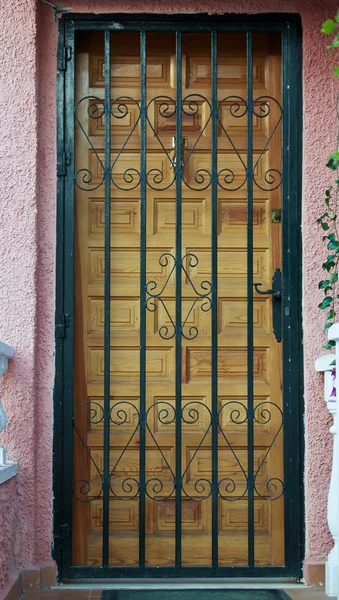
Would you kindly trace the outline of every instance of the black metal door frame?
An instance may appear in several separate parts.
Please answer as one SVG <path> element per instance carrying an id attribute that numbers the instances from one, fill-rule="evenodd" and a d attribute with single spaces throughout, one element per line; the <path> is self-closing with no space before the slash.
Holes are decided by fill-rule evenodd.
<path id="1" fill-rule="evenodd" d="M 60 579 L 135 577 L 295 577 L 300 576 L 303 553 L 303 434 L 302 421 L 303 409 L 302 392 L 303 370 L 301 313 L 301 167 L 302 111 L 301 28 L 299 15 L 289 14 L 245 15 L 223 15 L 211 17 L 205 14 L 186 15 L 95 15 L 73 14 L 64 16 L 59 22 L 57 93 L 57 238 L 56 265 L 56 369 L 54 393 L 54 458 L 53 471 L 54 503 L 54 557 L 57 561 Z M 106 32 L 106 52 L 109 52 L 109 32 L 118 30 L 157 31 L 175 31 L 180 41 L 180 32 L 211 32 L 212 40 L 215 31 L 246 32 L 248 57 L 254 32 L 280 32 L 282 37 L 283 173 L 283 288 L 282 309 L 284 406 L 285 536 L 285 567 L 254 567 L 253 553 L 249 547 L 249 567 L 218 567 L 213 555 L 213 567 L 182 567 L 178 550 L 175 567 L 147 567 L 144 563 L 138 567 L 113 567 L 106 564 L 100 567 L 72 566 L 71 554 L 72 490 L 73 348 L 73 328 L 74 208 L 74 60 L 74 37 L 77 30 L 98 30 Z M 177 117 L 177 130 L 181 131 L 181 117 Z M 177 322 L 181 322 L 180 308 L 177 306 Z M 175 513 L 180 516 L 180 506 L 177 500 Z M 252 59 L 247 68 L 251 76 Z M 176 350 L 180 353 L 180 335 Z M 250 257 L 248 267 L 252 271 Z M 177 68 L 182 68 L 177 59 Z M 109 227 L 105 234 L 109 238 Z M 180 276 L 176 284 L 180 286 Z"/>

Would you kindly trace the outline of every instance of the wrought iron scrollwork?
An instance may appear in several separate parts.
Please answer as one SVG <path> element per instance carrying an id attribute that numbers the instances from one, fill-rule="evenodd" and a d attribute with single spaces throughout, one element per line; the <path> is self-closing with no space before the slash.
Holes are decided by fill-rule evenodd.
<path id="1" fill-rule="evenodd" d="M 226 137 L 232 148 L 237 158 L 240 174 L 243 170 L 243 175 L 240 179 L 240 183 L 237 183 L 234 167 L 230 165 L 223 166 L 218 172 L 218 184 L 220 188 L 226 191 L 236 191 L 240 189 L 245 185 L 248 176 L 247 171 L 247 167 L 232 138 L 229 131 L 227 116 L 227 112 L 229 113 L 229 117 L 236 119 L 242 118 L 246 115 L 248 108 L 246 100 L 239 96 L 227 96 L 219 102 L 218 109 L 218 122 L 222 132 Z M 227 110 L 225 118 L 223 115 L 223 110 L 225 106 Z"/>
<path id="2" fill-rule="evenodd" d="M 241 401 L 229 401 L 221 406 L 218 412 L 218 428 L 236 462 L 239 467 L 243 481 L 243 485 L 242 485 L 230 476 L 224 477 L 218 481 L 218 491 L 219 495 L 222 499 L 230 502 L 234 502 L 244 497 L 248 490 L 248 476 L 239 459 L 233 447 L 228 438 L 222 425 L 222 416 L 224 411 L 232 406 L 229 417 L 232 424 L 241 425 L 248 421 L 248 412 L 246 407 Z"/>
<path id="3" fill-rule="evenodd" d="M 146 306 L 150 312 L 155 312 L 157 309 L 157 302 L 161 303 L 170 322 L 172 330 L 171 331 L 167 325 L 162 325 L 159 330 L 160 337 L 167 340 L 172 339 L 176 333 L 176 326 L 170 314 L 162 297 L 161 297 L 165 290 L 176 267 L 177 262 L 175 257 L 170 253 L 165 253 L 160 256 L 158 263 L 161 267 L 166 268 L 169 264 L 170 260 L 174 262 L 163 286 L 159 289 L 156 281 L 152 280 L 146 284 L 146 295 L 147 293 Z"/>
<path id="4" fill-rule="evenodd" d="M 200 501 L 208 499 L 212 492 L 212 482 L 205 477 L 199 478 L 194 481 L 194 489 L 197 495 L 192 496 L 187 490 L 187 482 L 185 482 L 186 476 L 190 474 L 190 469 L 211 429 L 212 415 L 210 408 L 207 405 L 200 401 L 190 401 L 182 409 L 182 422 L 188 425 L 194 425 L 200 420 L 200 410 L 204 409 L 207 413 L 209 421 L 206 429 L 198 445 L 194 451 L 182 475 L 182 490 L 185 496 L 194 501 Z M 192 478 L 189 479 L 193 483 Z"/>
<path id="5" fill-rule="evenodd" d="M 147 496 L 151 499 L 157 501 L 164 501 L 170 498 L 173 494 L 175 490 L 175 475 L 162 449 L 159 445 L 155 436 L 149 424 L 149 416 L 152 411 L 154 414 L 154 409 L 160 408 L 157 412 L 157 420 L 163 425 L 169 425 L 175 422 L 176 412 L 172 404 L 166 401 L 157 401 L 149 407 L 146 413 L 146 427 L 154 443 L 162 458 L 163 463 L 169 474 L 169 478 L 165 482 L 158 477 L 152 477 L 146 480 L 145 485 L 145 491 Z M 167 483 L 167 491 L 164 492 L 164 490 Z"/>
<path id="6" fill-rule="evenodd" d="M 77 407 L 74 413 L 73 422 L 74 430 L 92 465 L 97 476 L 94 480 L 80 479 L 74 482 L 72 489 L 74 498 L 82 502 L 91 502 L 99 498 L 103 492 L 104 480 L 104 473 L 95 460 L 88 445 L 85 441 L 77 422 L 78 415 L 87 407 L 87 413 L 81 418 L 86 420 L 89 425 L 98 425 L 104 422 L 104 408 L 99 402 L 90 400 L 83 403 Z M 115 497 L 121 500 L 131 500 L 138 496 L 139 492 L 139 482 L 136 478 L 130 477 L 122 479 L 118 477 L 116 471 L 139 428 L 140 424 L 140 416 L 139 411 L 135 405 L 131 402 L 125 401 L 119 401 L 111 407 L 109 415 L 109 423 L 118 426 L 124 425 L 128 420 L 129 416 L 127 410 L 134 411 L 137 422 L 132 433 L 109 474 L 109 484 L 110 490 Z M 91 489 L 95 486 L 96 490 L 99 486 L 99 491 L 94 494 Z M 119 485 L 119 492 L 115 489 Z"/>
<path id="7" fill-rule="evenodd" d="M 154 167 L 147 171 L 146 176 L 147 185 L 153 190 L 162 191 L 166 190 L 171 187 L 175 180 L 176 176 L 175 163 L 156 129 L 153 124 L 150 116 L 152 105 L 153 103 L 156 107 L 153 113 L 156 120 L 160 117 L 167 119 L 172 118 L 176 113 L 176 103 L 174 99 L 169 96 L 163 95 L 154 97 L 148 104 L 147 109 L 147 122 L 155 138 L 163 151 L 163 155 L 165 159 L 165 163 L 163 163 L 169 167 L 169 172 L 173 173 L 170 178 L 166 177 L 166 173 L 164 172 L 164 168 Z"/>
<path id="8" fill-rule="evenodd" d="M 84 422 L 90 425 L 97 425 L 103 422 L 104 418 L 104 411 L 102 406 L 99 402 L 90 400 L 82 403 L 76 408 L 73 417 L 73 426 L 75 433 L 91 463 L 98 477 L 95 481 L 95 486 L 99 486 L 99 491 L 93 495 L 92 489 L 93 483 L 91 480 L 83 479 L 79 479 L 74 482 L 72 488 L 72 492 L 74 497 L 81 502 L 91 502 L 97 499 L 101 496 L 103 489 L 103 475 L 80 431 L 80 429 L 77 423 L 78 418 L 80 415 Z M 81 414 L 86 411 L 84 415 Z"/>
<path id="9" fill-rule="evenodd" d="M 136 130 L 140 119 L 140 105 L 136 100 L 128 96 L 122 96 L 115 99 L 111 104 L 111 116 L 116 119 L 122 119 L 130 114 L 130 110 L 129 105 L 134 105 L 137 111 L 137 115 L 127 136 L 123 144 L 112 163 L 111 168 L 111 180 L 117 189 L 124 191 L 130 191 L 136 189 L 140 183 L 140 171 L 134 167 L 129 167 L 123 171 L 122 178 L 125 185 L 119 184 L 117 180 L 117 175 L 115 171 L 132 136 Z"/>
<path id="10" fill-rule="evenodd" d="M 212 292 L 212 285 L 210 281 L 204 280 L 199 284 L 200 290 L 196 287 L 191 279 L 185 266 L 185 260 L 187 260 L 189 267 L 194 268 L 198 266 L 199 260 L 195 254 L 191 253 L 187 253 L 182 259 L 181 263 L 181 267 L 186 277 L 196 296 L 186 316 L 183 321 L 181 329 L 181 333 L 184 338 L 188 340 L 194 340 L 198 335 L 198 328 L 194 326 L 187 327 L 187 333 L 186 328 L 188 320 L 194 308 L 199 301 L 200 303 L 200 308 L 203 312 L 207 312 L 211 310 L 212 304 L 211 294 Z"/>
<path id="11" fill-rule="evenodd" d="M 261 119 L 266 118 L 273 112 L 273 106 L 275 106 L 278 112 L 278 115 L 276 121 L 270 134 L 256 161 L 253 166 L 253 181 L 258 188 L 264 191 L 272 191 L 277 189 L 282 183 L 282 171 L 275 167 L 271 167 L 264 172 L 264 180 L 267 186 L 264 186 L 259 183 L 255 175 L 256 169 L 260 163 L 274 135 L 278 128 L 281 121 L 282 121 L 283 111 L 282 107 L 278 100 L 270 96 L 261 96 L 254 100 L 253 105 L 253 114 Z"/>
<path id="12" fill-rule="evenodd" d="M 162 325 L 159 330 L 159 334 L 163 339 L 170 340 L 177 334 L 177 327 L 168 309 L 162 296 L 175 269 L 180 267 L 185 275 L 196 296 L 183 321 L 179 329 L 183 337 L 188 340 L 192 340 L 196 338 L 198 334 L 198 328 L 194 325 L 188 327 L 188 320 L 194 308 L 198 302 L 201 302 L 200 307 L 203 312 L 208 312 L 212 306 L 212 302 L 211 298 L 212 288 L 211 282 L 204 280 L 199 284 L 200 290 L 196 287 L 191 279 L 185 266 L 186 259 L 190 267 L 193 268 L 197 266 L 199 262 L 198 257 L 192 253 L 187 253 L 181 260 L 179 266 L 175 257 L 170 253 L 165 253 L 160 256 L 159 261 L 160 266 L 167 267 L 171 259 L 173 264 L 163 286 L 159 289 L 156 281 L 152 280 L 146 284 L 146 307 L 150 312 L 154 312 L 158 309 L 157 302 L 161 303 L 170 322 L 170 328 L 166 325 Z"/>
<path id="13" fill-rule="evenodd" d="M 79 115 L 83 110 L 83 104 L 88 104 L 86 111 L 89 118 L 94 120 L 98 120 L 104 118 L 105 112 L 105 105 L 104 100 L 94 96 L 86 96 L 79 101 L 76 105 L 74 114 L 75 116 L 75 120 L 86 139 L 93 154 L 96 158 L 97 162 L 102 174 L 98 182 L 94 184 L 95 178 L 92 170 L 87 167 L 82 167 L 75 172 L 74 178 L 75 184 L 80 190 L 90 192 L 98 189 L 104 183 L 105 173 L 104 164 L 99 155 L 96 149 L 93 145 L 89 136 L 86 131 Z"/>
<path id="14" fill-rule="evenodd" d="M 193 179 L 196 185 L 189 183 L 185 175 L 185 169 L 204 134 L 211 120 L 212 107 L 210 101 L 205 97 L 199 94 L 190 94 L 183 99 L 182 104 L 182 110 L 183 114 L 190 117 L 194 117 L 198 116 L 199 112 L 202 108 L 204 104 L 208 107 L 208 114 L 206 115 L 204 124 L 196 139 L 188 153 L 187 157 L 183 161 L 183 181 L 188 188 L 194 191 L 202 191 L 207 189 L 211 184 L 211 171 L 206 168 L 198 168 L 193 175 Z"/>
<path id="15" fill-rule="evenodd" d="M 110 410 L 110 423 L 119 427 L 125 424 L 129 418 L 129 413 L 131 410 L 135 412 L 136 420 L 136 424 L 126 444 L 119 454 L 119 456 L 110 472 L 110 490 L 115 497 L 120 500 L 131 500 L 137 497 L 139 493 L 139 481 L 133 477 L 129 477 L 122 479 L 117 475 L 117 469 L 123 458 L 126 452 L 131 445 L 134 438 L 140 426 L 140 414 L 138 408 L 132 402 L 126 401 L 119 401 L 112 406 Z M 119 491 L 117 491 L 117 487 L 119 487 Z"/>
<path id="16" fill-rule="evenodd" d="M 217 174 L 219 187 L 226 191 L 236 191 L 242 188 L 250 175 L 258 188 L 264 191 L 274 191 L 282 184 L 282 170 L 276 166 L 271 166 L 263 172 L 263 183 L 259 180 L 256 172 L 282 120 L 284 110 L 278 100 L 270 96 L 261 96 L 253 100 L 250 109 L 245 99 L 236 95 L 223 97 L 218 103 L 217 112 L 218 126 L 232 148 L 233 163 L 222 165 Z M 162 139 L 157 126 L 158 119 L 172 119 L 177 111 L 176 101 L 169 96 L 159 95 L 149 100 L 146 111 L 146 119 L 149 127 L 162 152 L 162 167 L 153 166 L 145 174 L 147 184 L 152 190 L 163 191 L 169 189 L 176 179 L 176 169 L 175 160 Z M 196 191 L 206 190 L 211 184 L 211 170 L 206 167 L 198 168 L 188 182 L 186 169 L 205 134 L 212 117 L 212 107 L 209 99 L 199 94 L 191 94 L 182 99 L 180 111 L 188 117 L 199 117 L 203 123 L 194 142 L 183 159 L 183 182 L 190 189 Z M 253 166 L 253 172 L 249 174 L 245 162 L 230 133 L 229 120 L 244 118 L 249 110 L 259 119 L 274 118 L 274 122 L 270 133 Z M 112 119 L 122 119 L 131 114 L 131 106 L 135 107 L 135 116 L 131 120 L 131 128 L 111 165 L 111 181 L 118 190 L 127 191 L 136 189 L 140 185 L 141 173 L 136 167 L 128 167 L 118 176 L 122 178 L 122 184 L 118 179 L 116 171 L 133 135 L 136 131 L 141 117 L 140 103 L 130 96 L 121 96 L 112 101 L 110 110 Z M 88 166 L 79 168 L 75 174 L 75 186 L 84 191 L 94 191 L 103 184 L 105 177 L 104 163 L 93 144 L 81 118 L 83 103 L 88 103 L 87 114 L 90 119 L 99 120 L 105 117 L 105 101 L 95 96 L 86 96 L 77 103 L 75 109 L 75 120 L 86 139 L 93 154 L 97 161 L 100 173 L 96 178 Z M 234 157 L 236 157 L 238 167 L 235 172 Z M 199 113 L 204 108 L 204 119 Z M 227 160 L 224 156 L 223 161 Z"/>
<path id="17" fill-rule="evenodd" d="M 274 435 L 270 445 L 265 452 L 259 463 L 259 465 L 254 475 L 254 488 L 259 497 L 265 500 L 278 500 L 284 493 L 284 482 L 278 477 L 271 477 L 264 482 L 265 493 L 259 493 L 257 480 L 259 475 L 262 470 L 267 458 L 279 435 L 283 427 L 283 413 L 280 407 L 273 402 L 263 401 L 256 406 L 254 410 L 254 422 L 260 425 L 266 425 L 272 420 L 272 409 L 276 411 L 279 419 L 280 423 Z"/>

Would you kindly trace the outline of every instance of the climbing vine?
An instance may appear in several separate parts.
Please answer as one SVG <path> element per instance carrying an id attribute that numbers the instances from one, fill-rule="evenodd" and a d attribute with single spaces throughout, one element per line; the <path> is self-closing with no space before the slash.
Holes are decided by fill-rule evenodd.
<path id="1" fill-rule="evenodd" d="M 326 274 L 325 278 L 319 282 L 319 289 L 323 290 L 324 294 L 324 298 L 318 306 L 321 310 L 326 311 L 324 332 L 326 332 L 333 324 L 337 314 L 339 313 L 339 284 L 338 280 L 339 262 L 339 242 L 338 219 L 339 183 L 339 96 L 338 94 L 336 112 L 338 127 L 337 147 L 335 151 L 331 153 L 328 161 L 326 167 L 335 173 L 333 176 L 333 183 L 325 192 L 324 202 L 326 207 L 324 212 L 318 217 L 317 222 L 324 232 L 323 239 L 329 252 L 326 259 L 322 265 L 322 267 Z M 339 11 L 334 20 L 330 19 L 326 20 L 321 27 L 321 32 L 332 38 L 328 46 L 329 51 L 339 47 Z M 330 349 L 336 344 L 332 339 L 323 345 L 324 348 Z M 339 77 L 339 66 L 335 66 L 333 70 L 336 77 Z"/>

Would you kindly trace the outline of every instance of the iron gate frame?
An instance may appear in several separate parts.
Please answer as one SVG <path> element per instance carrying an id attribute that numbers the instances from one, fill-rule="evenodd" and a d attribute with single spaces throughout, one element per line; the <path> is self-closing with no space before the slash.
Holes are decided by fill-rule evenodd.
<path id="1" fill-rule="evenodd" d="M 224 15 L 213 16 L 200 13 L 187 15 L 111 14 L 104 15 L 84 14 L 65 14 L 59 21 L 59 35 L 57 57 L 57 193 L 56 299 L 55 330 L 56 342 L 54 400 L 53 480 L 54 502 L 54 539 L 53 556 L 57 563 L 60 579 L 65 580 L 100 578 L 147 577 L 159 578 L 251 577 L 300 577 L 304 545 L 303 460 L 304 449 L 303 430 L 303 369 L 302 330 L 301 197 L 302 137 L 302 89 L 301 20 L 298 14 Z M 285 535 L 285 566 L 149 567 L 80 566 L 72 565 L 71 534 L 72 520 L 72 443 L 73 380 L 74 244 L 74 70 L 75 31 L 121 31 L 244 32 L 280 32 L 282 40 L 282 95 L 284 108 L 282 165 L 284 173 L 282 239 L 283 302 L 282 306 L 283 360 L 284 458 L 285 486 L 284 517 Z"/>

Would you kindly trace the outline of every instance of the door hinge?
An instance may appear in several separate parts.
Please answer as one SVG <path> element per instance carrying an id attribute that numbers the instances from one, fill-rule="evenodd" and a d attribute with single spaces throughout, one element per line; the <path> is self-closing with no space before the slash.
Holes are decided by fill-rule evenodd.
<path id="1" fill-rule="evenodd" d="M 58 71 L 66 71 L 67 67 L 67 63 L 72 57 L 72 48 L 69 46 L 63 46 L 60 51 L 57 60 L 57 67 Z"/>
<path id="2" fill-rule="evenodd" d="M 62 177 L 66 176 L 67 172 L 67 166 L 69 166 L 71 162 L 71 154 L 69 153 L 63 152 L 61 158 L 61 160 L 57 162 L 57 177 Z"/>
<path id="3" fill-rule="evenodd" d="M 56 320 L 55 331 L 55 335 L 56 339 L 65 338 L 66 334 L 66 330 L 70 325 L 71 320 L 69 314 L 63 314 L 58 318 Z"/>
<path id="4" fill-rule="evenodd" d="M 58 534 L 54 536 L 54 544 L 60 546 L 62 545 L 64 539 L 68 538 L 69 537 L 71 533 L 71 529 L 70 525 L 66 524 L 62 524 L 60 527 L 59 532 Z"/>

